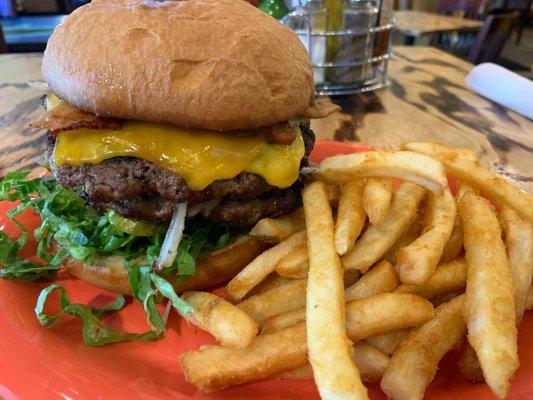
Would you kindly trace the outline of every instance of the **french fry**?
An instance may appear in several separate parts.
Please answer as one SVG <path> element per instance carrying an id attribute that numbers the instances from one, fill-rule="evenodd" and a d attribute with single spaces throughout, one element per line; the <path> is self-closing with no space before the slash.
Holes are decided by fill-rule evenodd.
<path id="1" fill-rule="evenodd" d="M 366 215 L 363 206 L 362 195 L 363 189 L 361 181 L 354 180 L 345 183 L 341 185 L 335 228 L 335 242 L 336 250 L 339 255 L 343 255 L 352 249 L 357 238 L 363 229 L 366 219 Z"/>
<path id="2" fill-rule="evenodd" d="M 462 229 L 460 225 L 459 219 L 456 215 L 453 228 L 449 238 L 442 252 L 442 255 L 439 261 L 439 264 L 443 264 L 454 260 L 458 257 L 461 251 L 463 246 L 463 242 Z"/>
<path id="3" fill-rule="evenodd" d="M 463 376 L 469 380 L 473 382 L 484 382 L 485 380 L 478 358 L 474 349 L 469 345 L 467 345 L 465 351 L 459 360 L 458 365 L 460 371 Z"/>
<path id="4" fill-rule="evenodd" d="M 411 331 L 411 329 L 405 329 L 378 335 L 372 336 L 365 339 L 366 342 L 374 346 L 387 355 L 390 356 L 392 355 L 399 345 L 407 336 Z"/>
<path id="5" fill-rule="evenodd" d="M 423 234 L 411 244 L 405 247 L 400 249 L 396 255 L 397 267 L 399 274 L 400 280 L 405 283 L 420 285 L 427 281 L 435 269 L 443 253 L 443 250 L 450 237 L 453 228 L 456 215 L 456 207 L 455 200 L 449 188 L 446 188 L 442 194 L 429 193 L 426 205 L 426 213 Z"/>
<path id="6" fill-rule="evenodd" d="M 390 358 L 377 348 L 367 343 L 361 342 L 354 344 L 352 357 L 361 374 L 361 379 L 365 382 L 373 383 L 379 381 L 388 365 Z"/>
<path id="7" fill-rule="evenodd" d="M 343 282 L 345 287 L 348 287 L 355 283 L 359 279 L 361 275 L 360 271 L 354 270 L 346 271 L 345 269 L 344 274 L 344 282 Z"/>
<path id="8" fill-rule="evenodd" d="M 394 264 L 396 263 L 396 254 L 399 249 L 409 245 L 410 244 L 419 237 L 423 227 L 421 222 L 417 216 L 415 221 L 408 229 L 385 253 L 382 258 Z"/>
<path id="9" fill-rule="evenodd" d="M 360 373 L 362 381 L 370 383 L 377 382 L 380 380 L 389 362 L 389 357 L 381 351 L 373 346 L 363 342 L 361 342 L 354 345 L 353 348 L 352 358 Z M 291 379 L 296 380 L 313 379 L 313 372 L 309 363 L 303 366 L 277 375 L 274 378 L 283 379 Z"/>
<path id="10" fill-rule="evenodd" d="M 399 281 L 394 267 L 388 261 L 382 261 L 352 285 L 345 289 L 345 302 L 371 296 L 377 294 L 387 292 L 392 292 L 397 286 Z M 296 324 L 305 320 L 305 309 L 301 309 L 268 318 L 264 323 L 261 333 L 269 333 L 283 329 Z"/>
<path id="11" fill-rule="evenodd" d="M 333 156 L 323 160 L 318 168 L 317 177 L 332 182 L 343 182 L 362 177 L 380 177 L 397 178 L 414 183 L 431 191 L 440 192 L 447 186 L 447 180 L 441 163 L 436 159 L 423 154 L 407 151 L 370 151 L 368 152 Z"/>
<path id="12" fill-rule="evenodd" d="M 255 287 L 247 294 L 245 298 L 248 298 L 254 295 L 259 294 L 271 289 L 279 286 L 285 284 L 294 278 L 287 278 L 279 276 L 276 272 L 272 273 L 259 284 Z M 357 281 L 361 275 L 359 271 L 345 271 L 344 276 L 344 284 L 346 288 L 351 285 Z"/>
<path id="13" fill-rule="evenodd" d="M 303 190 L 303 199 L 308 235 L 307 241 L 309 252 L 309 270 L 307 286 L 306 321 L 309 359 L 320 395 L 324 399 L 368 399 L 367 392 L 361 381 L 359 373 L 350 356 L 349 342 L 346 336 L 344 313 L 344 298 L 343 271 L 339 257 L 335 251 L 335 240 L 333 219 L 325 185 L 321 182 L 313 182 Z"/>
<path id="14" fill-rule="evenodd" d="M 466 330 L 466 326 L 462 314 L 464 296 L 460 296 L 437 308 L 435 317 L 411 333 L 402 342 L 394 353 L 381 381 L 381 387 L 387 396 L 396 400 L 421 400 L 429 383 L 433 380 L 440 360 L 461 338 Z"/>
<path id="15" fill-rule="evenodd" d="M 338 206 L 339 199 L 340 195 L 339 186 L 334 184 L 328 184 L 327 186 L 326 184 L 326 189 L 329 202 L 332 208 L 337 208 Z"/>
<path id="16" fill-rule="evenodd" d="M 438 266 L 436 270 L 424 284 L 420 285 L 402 284 L 396 290 L 397 293 L 410 293 L 418 295 L 427 299 L 432 299 L 436 297 L 447 293 L 454 292 L 463 291 L 466 285 L 466 263 L 464 259 L 460 259 Z"/>
<path id="17" fill-rule="evenodd" d="M 304 307 L 306 303 L 306 295 L 307 279 L 292 279 L 285 283 L 269 290 L 251 297 L 236 305 L 239 309 L 243 311 L 261 325 L 270 317 L 286 313 Z"/>
<path id="18" fill-rule="evenodd" d="M 377 294 L 390 292 L 397 287 L 398 279 L 394 269 L 391 264 L 385 261 L 380 263 L 361 278 L 354 284 L 345 289 L 345 298 L 346 302 L 364 298 L 368 298 Z M 270 333 L 295 325 L 301 322 L 305 321 L 305 308 L 300 309 L 273 316 L 265 320 L 261 330 L 261 334 Z M 390 302 L 382 301 L 375 304 L 383 304 L 390 307 Z M 427 311 L 427 302 L 422 302 L 424 308 L 422 312 Z M 420 302 L 405 303 L 408 304 L 414 304 L 416 307 Z M 377 307 L 372 301 L 370 307 Z M 373 319 L 368 320 L 374 324 Z M 412 300 L 411 296 L 406 299 Z"/>
<path id="19" fill-rule="evenodd" d="M 532 225 L 518 216 L 516 212 L 508 207 L 502 207 L 500 214 L 500 223 L 505 234 L 507 252 L 510 270 L 513 283 L 516 312 L 516 325 L 519 326 L 524 312 L 527 306 L 528 296 L 531 286 L 531 282 L 533 271 L 532 261 L 533 253 L 533 236 Z M 483 372 L 478 358 L 474 350 L 471 346 L 467 346 L 467 348 L 459 361 L 459 367 L 462 374 L 468 379 L 475 382 L 480 382 L 484 381 Z"/>
<path id="20" fill-rule="evenodd" d="M 363 191 L 363 206 L 366 213 L 371 224 L 378 224 L 385 218 L 389 210 L 392 197 L 392 186 L 393 180 L 389 178 L 373 178 L 371 177 L 366 180 Z"/>
<path id="21" fill-rule="evenodd" d="M 465 148 L 454 148 L 442 143 L 436 142 L 413 142 L 402 145 L 404 146 L 401 147 L 407 150 L 425 154 L 438 158 L 445 157 L 451 157 L 456 156 L 464 158 L 473 161 L 477 161 L 477 158 L 475 154 L 472 150 Z"/>
<path id="22" fill-rule="evenodd" d="M 297 324 L 306 320 L 305 308 L 301 308 L 293 311 L 271 317 L 265 320 L 261 330 L 261 334 L 265 334 L 275 332 Z"/>
<path id="23" fill-rule="evenodd" d="M 346 303 L 346 327 L 349 338 L 355 341 L 423 324 L 433 316 L 433 307 L 430 302 L 415 295 L 404 293 L 384 293 Z M 261 334 L 276 332 L 305 321 L 305 309 L 300 309 L 272 317 L 266 320 L 261 330 Z"/>
<path id="24" fill-rule="evenodd" d="M 299 208 L 293 212 L 278 218 L 265 218 L 258 221 L 249 234 L 258 238 L 267 243 L 275 244 L 283 241 L 293 234 L 305 228 L 305 218 L 303 208 Z"/>
<path id="25" fill-rule="evenodd" d="M 247 293 L 244 299 L 246 299 L 274 288 L 287 283 L 293 280 L 292 278 L 287 278 L 279 276 L 275 271 L 267 276 L 264 280 Z"/>
<path id="26" fill-rule="evenodd" d="M 464 290 L 460 292 L 452 292 L 437 296 L 430 300 L 435 308 L 441 305 L 450 301 L 454 298 L 462 294 L 464 294 Z"/>
<path id="27" fill-rule="evenodd" d="M 427 300 L 415 295 L 402 293 L 384 293 L 348 302 L 346 305 L 346 330 L 349 338 L 353 341 L 359 341 L 375 335 L 381 334 L 422 325 L 434 316 L 434 310 L 432 304 Z"/>
<path id="28" fill-rule="evenodd" d="M 187 380 L 205 392 L 210 392 L 222 389 L 232 385 L 254 381 L 271 377 L 281 379 L 313 379 L 313 372 L 307 361 L 307 348 L 304 323 L 272 334 L 262 335 L 256 338 L 249 349 L 245 350 L 231 349 L 220 346 L 203 346 L 198 350 L 180 355 L 181 363 Z M 388 364 L 389 358 L 376 348 L 365 343 L 359 343 L 354 345 L 351 357 L 360 368 L 365 381 L 372 382 L 379 380 Z"/>
<path id="29" fill-rule="evenodd" d="M 308 259 L 308 251 L 306 245 L 302 245 L 297 247 L 290 253 L 276 264 L 275 269 L 278 274 L 283 277 L 296 279 L 299 278 L 306 278 L 308 273 L 309 266 Z"/>
<path id="30" fill-rule="evenodd" d="M 315 379 L 322 399 L 367 399 L 368 395 L 362 383 L 380 381 L 386 395 L 396 400 L 422 398 L 442 356 L 461 340 L 467 328 L 469 345 L 459 363 L 460 370 L 469 380 L 486 380 L 492 391 L 501 399 L 507 392 L 510 378 L 518 366 L 516 331 L 524 310 L 533 307 L 533 197 L 522 192 L 480 165 L 471 150 L 453 148 L 440 143 L 416 142 L 403 145 L 404 151 L 375 151 L 326 158 L 316 169 L 315 180 L 303 190 L 303 207 L 288 216 L 259 221 L 251 232 L 254 237 L 274 246 L 249 263 L 226 287 L 231 304 L 210 294 L 185 293 L 196 312 L 187 316 L 191 321 L 220 339 L 221 346 L 207 346 L 181 356 L 185 378 L 204 391 L 213 391 L 232 385 L 264 379 Z M 456 178 L 457 190 L 455 197 L 450 192 L 446 175 Z M 482 192 L 496 204 L 499 220 L 490 204 L 480 196 Z M 391 189 L 394 177 L 402 182 L 396 190 Z"/>
<path id="31" fill-rule="evenodd" d="M 266 319 L 261 330 L 261 333 L 269 333 L 277 331 L 304 321 L 305 321 L 305 307 L 300 308 L 300 309 L 282 314 L 273 316 Z M 344 284 L 348 287 L 354 284 L 360 274 L 358 271 L 345 271 L 344 276 Z"/>
<path id="32" fill-rule="evenodd" d="M 357 282 L 345 289 L 345 301 L 349 301 L 371 296 L 379 293 L 392 292 L 398 286 L 399 280 L 395 269 L 389 261 L 384 260 L 371 269 L 357 281 Z"/>
<path id="33" fill-rule="evenodd" d="M 505 249 L 501 236 L 500 226 L 491 206 L 487 201 L 471 192 L 466 192 L 460 201 L 458 209 L 463 231 L 463 237 L 467 267 L 467 282 L 464 314 L 468 328 L 468 340 L 476 352 L 486 381 L 493 392 L 500 398 L 505 398 L 509 387 L 509 380 L 518 367 L 516 315 L 512 282 Z"/>
<path id="34" fill-rule="evenodd" d="M 303 366 L 308 362 L 308 354 L 306 340 L 306 323 L 301 323 L 273 333 L 260 335 L 255 338 L 249 348 L 245 350 L 228 348 L 220 346 L 203 346 L 198 350 L 180 355 L 181 363 L 186 379 L 205 392 L 209 392 L 238 384 L 267 378 L 276 374 Z M 432 307 L 428 305 L 426 300 L 410 294 L 384 294 L 356 301 L 365 303 L 360 304 L 358 315 L 367 305 L 369 314 L 379 314 L 372 318 L 361 319 L 358 328 L 365 332 L 376 331 L 376 320 L 392 319 L 388 326 L 395 330 L 405 328 L 405 325 L 418 326 L 431 319 L 434 314 Z M 381 300 L 367 302 L 379 296 L 394 297 L 394 304 L 383 304 L 390 302 Z M 380 304 L 386 307 L 380 308 Z M 328 347 L 325 351 L 330 352 Z"/>
<path id="35" fill-rule="evenodd" d="M 379 381 L 387 367 L 390 360 L 388 356 L 374 346 L 364 342 L 358 342 L 353 347 L 353 354 L 352 356 L 355 364 L 358 368 L 360 372 L 362 380 L 365 382 L 374 383 Z"/>
<path id="36" fill-rule="evenodd" d="M 350 270 L 356 269 L 364 273 L 385 254 L 388 249 L 404 234 L 415 221 L 417 217 L 417 208 L 425 193 L 421 187 L 408 182 L 403 182 L 395 192 L 388 215 L 380 224 L 369 226 L 363 234 L 357 241 L 352 251 L 346 254 L 342 258 L 342 262 L 345 269 Z"/>
<path id="37" fill-rule="evenodd" d="M 302 366 L 307 363 L 306 327 L 304 323 L 270 334 L 257 336 L 247 350 L 235 349 L 219 346 L 202 346 L 199 350 L 185 353 L 180 356 L 180 361 L 186 380 L 194 385 L 204 392 L 210 392 L 223 389 L 229 386 L 264 379 L 276 374 Z"/>
<path id="38" fill-rule="evenodd" d="M 515 211 L 507 207 L 502 207 L 500 214 L 501 223 L 505 236 L 508 259 L 513 283 L 516 312 L 516 320 L 518 326 L 522 318 L 531 286 L 533 273 L 533 225 L 521 219 Z"/>
<path id="39" fill-rule="evenodd" d="M 462 181 L 458 180 L 456 183 L 457 190 L 456 195 L 456 199 L 457 205 L 460 201 L 466 192 L 471 192 L 477 195 L 480 195 L 479 191 L 471 186 Z"/>
<path id="40" fill-rule="evenodd" d="M 256 322 L 245 313 L 232 304 L 213 294 L 204 292 L 185 292 L 180 296 L 192 306 L 194 310 L 192 313 L 182 314 L 185 319 L 191 323 L 210 333 L 219 340 L 222 345 L 242 349 L 247 348 L 252 342 L 258 332 L 258 326 Z"/>
<path id="41" fill-rule="evenodd" d="M 272 378 L 276 379 L 289 380 L 313 380 L 313 371 L 311 365 L 308 363 L 303 366 L 274 375 Z"/>
<path id="42" fill-rule="evenodd" d="M 533 224 L 533 197 L 517 188 L 495 174 L 481 166 L 477 161 L 465 158 L 461 155 L 457 154 L 435 154 L 427 153 L 438 157 L 443 163 L 448 174 L 453 176 L 483 193 L 499 204 L 508 206 L 513 209 L 523 218 Z M 414 150 L 413 143 L 403 144 L 402 148 L 409 150 Z M 414 151 L 420 151 L 426 153 L 423 148 Z"/>
<path id="43" fill-rule="evenodd" d="M 263 280 L 273 271 L 275 266 L 281 259 L 285 257 L 297 247 L 305 243 L 306 239 L 306 231 L 302 230 L 293 234 L 282 242 L 264 252 L 257 257 L 232 279 L 226 286 L 226 292 L 231 300 L 235 302 L 241 300 L 249 291 Z"/>

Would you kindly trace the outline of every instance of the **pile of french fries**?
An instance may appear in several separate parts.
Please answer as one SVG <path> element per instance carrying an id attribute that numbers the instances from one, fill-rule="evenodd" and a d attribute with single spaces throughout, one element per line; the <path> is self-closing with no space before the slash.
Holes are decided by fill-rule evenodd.
<path id="1" fill-rule="evenodd" d="M 533 307 L 533 198 L 481 166 L 470 151 L 426 142 L 405 144 L 399 151 L 375 151 L 330 157 L 321 162 L 303 192 L 303 208 L 281 218 L 261 220 L 250 233 L 272 245 L 234 277 L 225 287 L 228 301 L 209 293 L 187 293 L 183 296 L 196 310 L 184 318 L 215 336 L 220 343 L 181 355 L 181 364 L 187 380 L 203 391 L 210 392 L 238 384 L 266 379 L 314 379 L 323 399 L 367 399 L 368 395 L 363 382 L 378 382 L 388 398 L 403 400 L 422 399 L 442 357 L 467 338 L 466 350 L 457 367 L 468 379 L 485 382 L 500 399 L 506 396 L 512 376 L 518 367 L 517 330 L 525 310 Z M 447 177 L 453 177 L 456 187 L 452 192 Z"/>

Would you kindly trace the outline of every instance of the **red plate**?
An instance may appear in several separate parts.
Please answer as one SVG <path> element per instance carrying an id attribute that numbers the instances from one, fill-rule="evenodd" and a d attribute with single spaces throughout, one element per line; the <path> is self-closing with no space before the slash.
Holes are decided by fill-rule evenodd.
<path id="1" fill-rule="evenodd" d="M 90 348 L 81 343 L 81 325 L 77 319 L 68 316 L 54 327 L 47 330 L 39 325 L 33 312 L 37 295 L 45 285 L 0 280 L 0 397 L 6 400 L 21 399 L 230 399 L 318 399 L 316 387 L 312 381 L 287 381 L 273 380 L 243 385 L 210 395 L 201 394 L 185 381 L 179 366 L 178 354 L 195 349 L 202 344 L 215 342 L 209 335 L 187 324 L 173 313 L 169 321 L 167 337 L 158 341 L 145 343 L 134 342 Z M 455 365 L 458 355 L 455 351 L 442 362 L 436 378 L 426 393 L 426 399 L 495 399 L 485 384 L 470 384 L 459 374 Z M 520 329 L 519 343 L 521 366 L 512 383 L 509 399 L 533 399 L 533 342 L 527 332 L 533 332 L 533 313 L 529 312 L 525 316 Z M 64 276 L 59 279 L 67 289 L 74 302 L 89 302 L 95 305 L 106 303 L 113 298 L 111 294 L 94 288 L 81 281 Z M 142 331 L 145 327 L 144 313 L 136 304 L 130 304 L 119 314 L 106 322 L 132 331 Z M 312 156 L 317 161 L 329 155 L 368 150 L 368 147 L 356 146 L 333 142 L 318 142 Z M 13 236 L 17 230 L 7 220 L 5 214 L 10 205 L 4 201 L 0 206 L 0 227 Z M 385 399 L 377 385 L 368 385 L 372 399 Z M 28 213 L 20 219 L 28 226 L 35 226 L 36 218 Z"/>

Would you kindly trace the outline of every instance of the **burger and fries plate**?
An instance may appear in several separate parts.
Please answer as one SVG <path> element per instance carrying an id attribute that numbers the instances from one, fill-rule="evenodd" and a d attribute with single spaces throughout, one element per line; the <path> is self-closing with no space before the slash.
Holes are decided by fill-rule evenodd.
<path id="1" fill-rule="evenodd" d="M 460 162 L 440 152 L 448 169 L 461 178 L 455 196 L 467 196 L 457 215 L 468 225 L 471 219 L 478 224 L 465 229 L 464 245 L 470 248 L 469 263 L 491 263 L 490 271 L 479 271 L 475 277 L 466 274 L 463 253 L 457 253 L 457 246 L 446 245 L 443 251 L 455 260 L 430 279 L 433 286 L 425 289 L 435 303 L 446 304 L 435 311 L 429 301 L 414 295 L 416 288 L 399 280 L 388 258 L 370 239 L 363 247 L 337 242 L 331 234 L 335 221 L 328 204 L 342 208 L 342 195 L 320 183 L 311 183 L 303 193 L 309 238 L 293 238 L 292 249 L 306 245 L 310 259 L 279 270 L 285 274 L 294 274 L 291 293 L 279 291 L 280 299 L 259 297 L 246 301 L 249 291 L 260 292 L 255 283 L 263 280 L 254 275 L 273 271 L 272 260 L 266 260 L 226 286 L 230 300 L 245 299 L 240 308 L 260 321 L 261 334 L 274 331 L 302 319 L 302 311 L 288 300 L 297 292 L 309 269 L 307 303 L 315 305 L 308 330 L 312 369 L 299 360 L 305 355 L 299 335 L 305 334 L 305 324 L 293 325 L 286 338 L 274 333 L 260 344 L 254 338 L 251 347 L 245 350 L 210 348 L 178 360 L 181 354 L 194 351 L 203 345 L 219 345 L 215 338 L 171 311 L 165 338 L 152 342 L 129 342 L 94 348 L 83 346 L 79 337 L 81 325 L 76 318 L 64 319 L 51 329 L 43 329 L 34 317 L 35 300 L 43 285 L 0 280 L 0 355 L 0 398 L 7 400 L 37 398 L 87 399 L 92 398 L 187 399 L 319 399 L 318 387 L 308 377 L 313 369 L 321 394 L 326 398 L 361 398 L 365 390 L 358 380 L 360 374 L 368 391 L 371 399 L 386 399 L 378 384 L 384 372 L 382 387 L 395 398 L 417 398 L 430 380 L 424 399 L 496 399 L 486 384 L 468 382 L 457 366 L 467 346 L 462 311 L 467 306 L 471 321 L 487 310 L 482 300 L 493 298 L 496 278 L 503 273 L 498 258 L 503 254 L 498 245 L 491 246 L 489 253 L 477 251 L 476 246 L 488 246 L 485 239 L 494 236 L 494 220 L 487 216 L 486 202 L 476 202 L 476 180 L 466 180 L 480 170 L 466 175 L 462 168 L 470 162 L 468 154 L 462 154 Z M 518 361 L 512 354 L 513 326 L 508 319 L 496 315 L 497 325 L 475 332 L 475 345 L 485 348 L 483 364 L 496 390 Z M 417 214 L 418 204 L 409 204 L 413 197 L 423 198 L 419 188 L 395 182 L 396 192 L 403 191 L 407 199 L 401 204 L 393 198 L 388 215 L 381 215 L 379 210 L 369 211 L 380 228 L 358 226 L 357 213 L 336 211 L 347 218 L 342 231 L 351 236 L 358 230 L 369 236 L 371 228 L 392 241 L 400 218 L 408 225 L 410 208 Z M 520 365 L 512 377 L 507 399 L 533 398 L 533 343 L 528 335 L 533 328 L 533 315 L 526 310 L 518 329 L 518 349 Z M 368 152 L 369 147 L 319 141 L 311 154 L 314 162 L 339 154 L 361 153 L 363 159 L 379 154 L 372 176 L 405 177 L 405 160 L 379 160 L 391 156 Z M 99 306 L 110 302 L 115 296 L 63 273 L 58 279 L 71 295 L 72 301 Z M 341 258 L 366 274 L 345 293 L 350 300 L 346 308 L 346 333 L 356 343 L 353 355 L 342 325 L 342 277 L 335 246 L 346 254 Z M 112 326 L 131 331 L 142 331 L 145 327 L 145 314 L 138 305 L 132 303 L 105 321 Z M 528 198 L 511 189 L 491 185 L 489 193 L 499 209 L 501 200 L 519 209 L 523 217 L 528 218 Z M 427 180 L 434 166 L 429 158 L 427 165 L 413 165 L 409 179 L 436 192 L 447 185 L 436 169 L 435 179 Z M 318 179 L 330 181 L 358 170 L 358 166 L 333 158 L 319 168 Z M 233 347 L 245 347 L 250 341 L 220 329 L 224 320 L 209 320 L 195 322 L 214 333 Z M 450 224 L 438 199 L 427 201 L 435 208 L 432 228 L 411 236 L 419 237 L 438 227 L 430 246 L 439 246 L 440 223 Z M 394 330 L 418 327 L 416 334 L 411 334 L 389 362 L 384 352 L 395 350 L 392 342 L 391 326 Z M 286 362 L 299 364 L 270 378 L 258 380 L 257 365 L 279 368 Z M 512 289 L 503 287 L 505 292 L 491 313 L 514 312 Z M 13 205 L 3 201 L 0 205 L 0 226 L 11 236 L 18 231 L 5 215 Z M 186 381 L 184 369 L 188 378 L 204 389 L 217 389 L 240 381 L 256 381 L 205 394 Z M 492 346 L 510 347 L 508 360 L 493 361 Z M 465 307 L 462 292 L 465 279 L 471 283 L 473 300 Z M 27 212 L 18 219 L 30 229 L 38 225 L 37 217 Z M 417 268 L 426 268 L 431 255 L 414 247 L 426 263 L 417 263 Z M 346 189 L 354 196 L 370 196 L 359 188 Z M 35 253 L 35 244 L 29 243 L 23 255 L 30 256 Z M 428 341 L 433 344 L 421 354 L 416 351 Z M 431 373 L 444 352 L 434 380 Z M 412 261 L 404 254 L 405 259 L 393 260 L 403 265 Z M 326 263 L 335 267 L 323 272 L 319 267 Z M 246 335 L 255 336 L 254 326 L 248 326 Z M 355 278 L 346 275 L 344 284 L 348 286 Z M 223 288 L 217 288 L 213 293 L 225 297 Z M 405 275 L 403 280 L 417 280 L 417 276 Z M 223 309 L 218 317 L 234 313 Z M 518 223 L 508 218 L 501 225 Z M 235 363 L 242 371 L 229 371 Z M 329 285 L 320 285 L 327 274 Z M 360 371 L 353 369 L 352 355 Z M 359 257 L 349 257 L 350 252 L 358 252 Z M 291 315 L 278 316 L 286 311 L 293 311 Z M 233 326 L 243 327 L 242 320 Z"/>

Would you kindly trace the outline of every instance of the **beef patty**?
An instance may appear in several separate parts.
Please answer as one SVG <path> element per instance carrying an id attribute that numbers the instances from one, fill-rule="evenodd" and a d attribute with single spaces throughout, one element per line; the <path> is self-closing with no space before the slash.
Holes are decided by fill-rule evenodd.
<path id="1" fill-rule="evenodd" d="M 232 179 L 220 180 L 214 182 L 201 191 L 195 191 L 189 188 L 184 179 L 168 170 L 145 160 L 129 157 L 117 157 L 106 160 L 99 164 L 84 164 L 80 166 L 64 165 L 58 167 L 54 165 L 52 156 L 55 138 L 50 135 L 47 146 L 47 157 L 53 174 L 61 185 L 70 189 L 80 189 L 82 197 L 90 204 L 98 209 L 114 209 L 117 213 L 130 218 L 158 221 L 167 221 L 171 219 L 176 203 L 187 202 L 189 206 L 189 214 L 201 213 L 207 218 L 216 222 L 225 221 L 236 227 L 250 227 L 262 218 L 279 216 L 292 210 L 295 206 L 296 200 L 301 188 L 301 178 L 289 188 L 279 189 L 270 185 L 260 175 L 244 172 Z M 305 147 L 305 154 L 300 166 L 306 166 L 315 140 L 313 132 L 305 126 L 301 126 Z"/>

